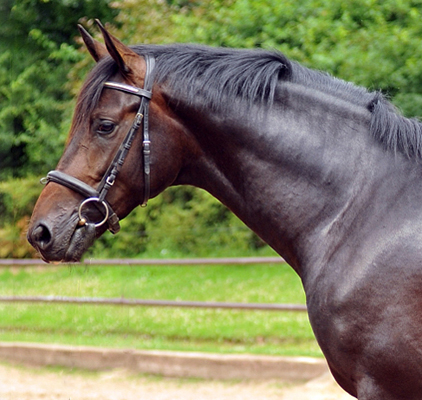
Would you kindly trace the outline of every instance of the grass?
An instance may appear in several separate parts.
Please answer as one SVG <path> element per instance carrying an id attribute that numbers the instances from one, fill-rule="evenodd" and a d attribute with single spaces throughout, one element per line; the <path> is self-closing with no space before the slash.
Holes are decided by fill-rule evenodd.
<path id="1" fill-rule="evenodd" d="M 102 346 L 106 347 L 235 353 L 246 353 L 311 356 L 321 356 L 305 313 L 267 311 L 225 310 L 83 305 L 0 303 L 0 340 Z M 179 300 L 269 303 L 285 303 L 304 304 L 305 298 L 299 279 L 290 267 L 278 264 L 274 265 L 227 266 L 171 266 L 166 267 L 94 266 L 10 268 L 0 271 L 0 295 L 50 295 L 92 297 L 114 297 Z"/>

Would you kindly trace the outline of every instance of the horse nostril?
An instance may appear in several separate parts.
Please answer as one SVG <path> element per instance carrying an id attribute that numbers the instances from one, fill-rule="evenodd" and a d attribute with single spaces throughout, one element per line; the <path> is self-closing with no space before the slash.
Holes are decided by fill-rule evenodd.
<path id="1" fill-rule="evenodd" d="M 41 250 L 43 250 L 47 247 L 51 240 L 51 235 L 50 231 L 45 225 L 41 224 L 39 224 L 31 233 L 30 238 L 32 243 Z"/>

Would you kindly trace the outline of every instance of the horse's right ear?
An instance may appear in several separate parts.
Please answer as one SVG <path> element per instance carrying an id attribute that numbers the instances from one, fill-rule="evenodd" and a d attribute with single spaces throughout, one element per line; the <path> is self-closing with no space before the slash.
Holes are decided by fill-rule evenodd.
<path id="1" fill-rule="evenodd" d="M 109 55 L 108 51 L 104 45 L 93 38 L 82 26 L 78 24 L 78 28 L 80 32 L 84 42 L 88 50 L 96 62 L 100 61 L 103 58 Z"/>

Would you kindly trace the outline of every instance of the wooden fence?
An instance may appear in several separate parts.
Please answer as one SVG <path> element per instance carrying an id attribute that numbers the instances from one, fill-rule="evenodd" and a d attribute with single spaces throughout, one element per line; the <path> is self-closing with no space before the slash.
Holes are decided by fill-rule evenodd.
<path id="1" fill-rule="evenodd" d="M 76 304 L 85 304 L 127 306 L 172 307 L 207 308 L 250 310 L 283 311 L 307 312 L 306 305 L 289 304 L 234 303 L 214 302 L 176 301 L 115 298 L 92 298 L 53 296 L 0 296 L 0 302 L 53 303 Z M 94 260 L 87 260 L 81 263 L 69 264 L 62 265 L 82 266 L 97 265 L 118 266 L 174 266 L 199 265 L 240 265 L 284 263 L 285 261 L 279 257 L 245 257 L 243 258 L 206 258 L 184 259 L 116 259 Z M 48 266 L 40 260 L 28 259 L 0 259 L 0 267 L 25 267 L 43 265 Z"/>

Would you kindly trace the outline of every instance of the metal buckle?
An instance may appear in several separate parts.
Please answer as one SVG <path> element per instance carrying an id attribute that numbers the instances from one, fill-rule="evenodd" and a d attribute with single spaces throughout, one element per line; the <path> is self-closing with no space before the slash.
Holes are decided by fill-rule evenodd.
<path id="1" fill-rule="evenodd" d="M 115 182 L 115 176 L 111 177 L 113 176 L 108 176 L 106 180 L 106 182 L 109 186 L 113 186 Z"/>
<path id="2" fill-rule="evenodd" d="M 149 140 L 144 140 L 143 142 L 144 154 L 150 154 L 151 150 L 151 141 Z"/>

